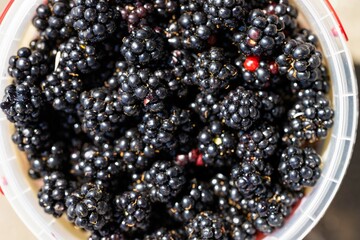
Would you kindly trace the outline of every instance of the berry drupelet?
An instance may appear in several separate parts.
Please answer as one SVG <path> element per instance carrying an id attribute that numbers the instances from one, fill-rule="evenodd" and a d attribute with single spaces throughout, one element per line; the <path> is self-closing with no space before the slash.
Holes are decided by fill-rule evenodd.
<path id="1" fill-rule="evenodd" d="M 150 200 L 153 202 L 168 202 L 172 198 L 176 196 L 181 190 L 185 184 L 186 180 L 183 167 L 172 164 L 174 163 L 163 161 L 158 161 L 147 171 L 144 174 L 144 180 L 147 188 L 149 192 Z"/>
<path id="2" fill-rule="evenodd" d="M 22 84 L 11 84 L 5 88 L 5 94 L 1 103 L 0 106 L 9 121 L 11 122 L 20 124 L 33 122 L 37 122 L 39 118 L 41 110 L 43 106 L 44 102 L 43 98 L 41 94 L 41 90 L 36 86 L 31 84 L 24 83 Z"/>
<path id="3" fill-rule="evenodd" d="M 206 211 L 208 212 L 202 212 L 195 217 L 186 227 L 186 230 L 188 239 L 194 240 L 203 239 L 226 239 L 226 235 L 225 224 L 223 220 L 219 215 L 215 214 L 210 211 Z"/>
<path id="4" fill-rule="evenodd" d="M 39 204 L 44 210 L 45 212 L 54 216 L 55 217 L 61 217 L 66 210 L 65 202 L 65 198 L 68 196 L 71 191 L 71 187 L 69 185 L 68 181 L 63 173 L 59 172 L 52 172 L 44 177 L 44 184 L 38 192 Z"/>
<path id="5" fill-rule="evenodd" d="M 296 147 L 291 146 L 287 148 L 282 152 L 280 162 L 278 168 L 283 184 L 292 190 L 298 191 L 306 187 L 314 186 L 320 177 L 321 171 L 320 167 L 321 163 L 321 159 L 314 149 L 308 147 L 303 149 Z"/>
<path id="6" fill-rule="evenodd" d="M 230 92 L 224 99 L 221 104 L 220 109 L 219 116 L 222 121 L 228 126 L 233 129 L 248 130 L 261 116 L 261 99 L 253 91 L 244 89 L 243 87 L 238 87 L 237 89 Z"/>
<path id="7" fill-rule="evenodd" d="M 217 119 L 217 115 L 220 111 L 219 97 L 218 94 L 214 94 L 204 92 L 200 92 L 200 93 L 196 95 L 195 101 L 191 103 L 190 108 L 194 111 L 199 115 L 200 119 L 204 122 L 208 122 Z"/>
<path id="8" fill-rule="evenodd" d="M 100 0 L 74 0 L 74 3 L 72 7 L 70 12 L 65 19 L 66 24 L 73 27 L 77 31 L 79 39 L 84 41 L 97 42 L 103 41 L 114 33 L 117 27 L 116 21 L 120 20 L 120 12 L 116 8 L 114 1 Z"/>
<path id="9" fill-rule="evenodd" d="M 8 71 L 9 75 L 15 79 L 15 83 L 19 84 L 26 83 L 30 85 L 38 82 L 40 78 L 44 77 L 49 71 L 49 68 L 47 62 L 47 56 L 39 51 L 33 51 L 29 48 L 23 47 L 18 50 L 16 56 L 10 57 Z"/>
<path id="10" fill-rule="evenodd" d="M 120 212 L 124 217 L 120 224 L 120 228 L 124 231 L 132 231 L 138 229 L 144 230 L 148 227 L 149 223 L 149 219 L 151 208 L 150 202 L 146 195 L 132 191 L 126 192 L 121 195 L 115 196 L 115 202 L 116 210 Z"/>
<path id="11" fill-rule="evenodd" d="M 264 122 L 256 126 L 250 131 L 240 131 L 238 134 L 238 143 L 236 151 L 237 156 L 244 159 L 251 160 L 257 158 L 265 159 L 271 156 L 275 153 L 280 137 L 280 135 L 278 131 L 275 127 Z"/>
<path id="12" fill-rule="evenodd" d="M 257 91 L 256 94 L 260 99 L 261 101 L 261 114 L 264 119 L 269 122 L 274 123 L 279 120 L 283 117 L 286 111 L 284 102 L 281 96 L 273 92 L 263 91 Z"/>
<path id="13" fill-rule="evenodd" d="M 313 82 L 318 79 L 321 75 L 320 67 L 322 60 L 322 55 L 316 48 L 312 43 L 304 42 L 300 40 L 290 39 L 283 48 L 283 54 L 277 57 L 276 61 L 279 66 L 279 73 L 286 76 L 290 81 L 295 81 L 300 83 L 309 81 Z"/>

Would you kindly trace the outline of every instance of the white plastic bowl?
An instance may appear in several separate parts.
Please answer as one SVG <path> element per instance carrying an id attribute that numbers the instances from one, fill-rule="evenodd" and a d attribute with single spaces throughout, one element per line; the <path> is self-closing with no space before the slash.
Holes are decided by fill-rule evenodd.
<path id="1" fill-rule="evenodd" d="M 346 44 L 346 39 L 340 23 L 326 0 L 294 0 L 310 26 L 319 37 L 324 56 L 327 62 L 332 81 L 332 100 L 336 113 L 332 132 L 323 154 L 323 171 L 320 179 L 312 191 L 303 198 L 299 206 L 283 227 L 265 238 L 267 239 L 300 239 L 306 236 L 321 218 L 333 199 L 343 178 L 350 160 L 355 142 L 358 119 L 358 94 L 357 83 L 353 68 L 353 63 Z M 11 141 L 12 130 L 4 114 L 0 111 L 0 172 L 0 184 L 8 200 L 19 216 L 37 238 L 46 240 L 53 239 L 63 239 L 70 240 L 79 238 L 79 232 L 46 214 L 38 205 L 35 191 L 33 191 L 33 186 L 26 174 L 26 169 Z M 30 28 L 33 15 L 37 6 L 44 1 L 41 0 L 9 0 L 7 7 L 7 13 L 0 26 L 0 99 L 9 80 L 7 72 L 7 62 L 10 56 L 14 54 L 19 47 L 26 46 L 34 35 L 34 30 Z"/>

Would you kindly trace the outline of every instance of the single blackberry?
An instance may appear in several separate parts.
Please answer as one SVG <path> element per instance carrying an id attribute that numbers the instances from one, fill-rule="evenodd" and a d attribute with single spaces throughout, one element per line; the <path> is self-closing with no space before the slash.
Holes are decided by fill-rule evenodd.
<path id="1" fill-rule="evenodd" d="M 296 191 L 302 190 L 305 186 L 306 187 L 314 186 L 319 178 L 321 174 L 321 170 L 319 166 L 321 165 L 321 159 L 314 149 L 308 147 L 304 149 L 292 146 L 287 148 L 282 152 L 280 162 L 278 168 L 283 184 L 289 188 Z"/>
<path id="2" fill-rule="evenodd" d="M 49 126 L 45 121 L 43 122 L 33 123 L 19 124 L 15 123 L 15 132 L 12 136 L 12 140 L 17 146 L 20 151 L 23 151 L 29 154 L 33 153 L 33 154 L 39 151 L 46 149 L 50 146 L 51 142 L 51 138 Z"/>
<path id="3" fill-rule="evenodd" d="M 47 56 L 39 51 L 33 51 L 29 48 L 23 47 L 18 50 L 16 55 L 10 57 L 8 71 L 9 75 L 15 79 L 15 83 L 19 84 L 26 83 L 30 85 L 38 82 L 40 78 L 44 77 L 47 74 L 49 70 L 47 62 Z"/>
<path id="4" fill-rule="evenodd" d="M 79 103 L 80 94 L 83 89 L 83 84 L 81 79 L 74 75 L 68 73 L 64 71 L 58 69 L 58 70 L 47 76 L 45 80 L 41 83 L 41 87 L 46 98 L 52 105 L 56 110 L 62 110 L 66 112 L 71 112 L 75 107 L 75 105 Z"/>
<path id="5" fill-rule="evenodd" d="M 89 240 L 126 240 L 126 238 L 121 232 L 121 231 L 117 225 L 117 223 L 110 222 L 105 225 L 99 230 L 93 231 L 88 239 Z"/>
<path id="6" fill-rule="evenodd" d="M 219 96 L 220 95 L 216 94 L 212 93 L 212 94 L 204 92 L 200 92 L 200 93 L 196 95 L 195 101 L 191 103 L 190 107 L 199 115 L 200 119 L 204 122 L 208 122 L 217 119 L 217 116 L 220 111 Z"/>
<path id="7" fill-rule="evenodd" d="M 151 208 L 149 199 L 143 194 L 132 191 L 126 192 L 121 195 L 115 196 L 115 204 L 119 212 L 124 215 L 124 219 L 120 222 L 120 228 L 124 231 L 130 231 L 139 229 L 144 230 L 148 227 Z"/>
<path id="8" fill-rule="evenodd" d="M 34 85 L 30 84 L 23 83 L 18 85 L 12 84 L 5 88 L 5 94 L 1 103 L 0 106 L 9 121 L 11 122 L 20 124 L 34 122 L 38 121 L 42 106 L 43 106 L 43 100 L 40 89 Z"/>
<path id="9" fill-rule="evenodd" d="M 228 87 L 230 80 L 234 79 L 237 75 L 237 71 L 235 67 L 229 63 L 224 53 L 224 49 L 212 47 L 209 51 L 206 51 L 198 55 L 194 67 L 194 72 L 191 77 L 193 83 L 199 86 L 200 90 L 212 93 L 220 89 Z"/>
<path id="10" fill-rule="evenodd" d="M 230 92 L 224 99 L 221 104 L 219 116 L 225 124 L 231 128 L 244 130 L 248 130 L 261 116 L 261 100 L 253 91 L 244 89 L 243 87 L 238 87 L 237 89 Z"/>
<path id="11" fill-rule="evenodd" d="M 312 44 L 316 46 L 318 44 L 319 40 L 317 36 L 309 30 L 304 28 L 303 28 L 296 31 L 293 38 L 296 40 L 304 42 L 307 42 Z"/>
<path id="12" fill-rule="evenodd" d="M 202 212 L 195 217 L 186 227 L 186 230 L 188 238 L 189 239 L 197 240 L 198 239 L 226 239 L 226 235 L 225 224 L 221 217 L 220 216 L 209 211 L 205 212 Z"/>
<path id="13" fill-rule="evenodd" d="M 121 52 L 124 57 L 126 61 L 132 64 L 139 64 L 144 65 L 155 62 L 159 61 L 163 57 L 164 51 L 164 41 L 162 35 L 148 26 L 144 26 L 139 28 L 134 29 L 129 36 L 123 39 L 123 43 L 121 47 Z"/>
<path id="14" fill-rule="evenodd" d="M 210 181 L 210 183 L 213 189 L 214 195 L 218 197 L 227 197 L 229 193 L 230 186 L 229 185 L 229 179 L 224 175 L 220 173 L 217 173 Z"/>
<path id="15" fill-rule="evenodd" d="M 322 60 L 322 55 L 316 48 L 313 44 L 306 42 L 298 41 L 300 40 L 290 39 L 285 45 L 283 49 L 283 54 L 278 57 L 276 61 L 279 66 L 279 73 L 286 76 L 290 81 L 294 81 L 299 82 L 309 81 L 313 82 L 321 76 L 320 68 Z"/>
<path id="16" fill-rule="evenodd" d="M 83 92 L 80 96 L 80 105 L 79 114 L 81 121 L 83 131 L 86 133 L 97 142 L 102 142 L 107 140 L 107 137 L 111 137 L 118 128 L 120 123 L 124 120 L 124 115 L 122 111 L 122 106 L 119 100 L 119 96 L 116 92 L 112 92 L 105 88 L 100 88 L 94 89 L 88 92 Z"/>
<path id="17" fill-rule="evenodd" d="M 267 89 L 271 86 L 276 85 L 280 80 L 277 69 L 277 66 L 275 62 L 270 62 L 266 61 L 254 56 L 250 56 L 246 58 L 241 57 L 235 60 L 235 65 L 240 69 L 242 76 L 244 86 L 250 89 L 257 89 L 262 90 Z"/>
<path id="18" fill-rule="evenodd" d="M 235 207 L 231 206 L 225 210 L 221 215 L 226 222 L 226 226 L 229 232 L 229 237 L 234 240 L 254 240 L 255 238 L 256 230 L 252 223 L 246 219 L 246 218 L 242 212 L 238 209 Z"/>
<path id="19" fill-rule="evenodd" d="M 312 90 L 304 90 L 299 93 L 300 98 L 293 108 L 289 110 L 288 117 L 289 125 L 285 127 L 287 132 L 283 139 L 290 142 L 294 140 L 298 142 L 308 141 L 312 143 L 327 136 L 329 130 L 333 124 L 334 112 L 330 105 L 329 100 L 320 92 L 316 92 Z"/>
<path id="20" fill-rule="evenodd" d="M 147 171 L 144 174 L 144 180 L 149 192 L 150 200 L 153 202 L 168 202 L 170 198 L 175 197 L 181 190 L 186 181 L 183 167 L 175 165 L 170 162 L 158 161 Z"/>
<path id="21" fill-rule="evenodd" d="M 259 98 L 261 101 L 261 114 L 264 119 L 269 122 L 274 123 L 279 120 L 284 116 L 285 112 L 285 105 L 283 100 L 280 95 L 277 94 L 273 92 L 267 91 L 257 91 L 256 94 Z"/>
<path id="22" fill-rule="evenodd" d="M 178 221 L 183 222 L 188 222 L 192 220 L 197 214 L 205 210 L 210 210 L 214 200 L 214 194 L 207 183 L 203 182 L 200 182 L 193 178 L 187 185 L 187 189 L 181 197 L 172 203 L 168 204 L 169 212 L 170 216 Z"/>
<path id="23" fill-rule="evenodd" d="M 296 81 L 292 81 L 290 86 L 293 93 L 297 93 L 301 91 L 302 90 L 306 90 L 308 89 L 321 92 L 325 94 L 329 93 L 330 89 L 330 81 L 327 69 L 324 65 L 320 66 L 321 75 L 314 81 L 300 81 L 302 82 Z"/>
<path id="24" fill-rule="evenodd" d="M 277 148 L 280 137 L 278 130 L 273 126 L 267 123 L 263 123 L 256 126 L 250 131 L 245 132 L 241 130 L 238 134 L 238 143 L 236 151 L 237 156 L 247 160 L 251 160 L 257 158 L 265 159 L 268 158 L 274 154 Z"/>
<path id="25" fill-rule="evenodd" d="M 192 72 L 193 70 L 195 60 L 192 53 L 186 50 L 175 50 L 171 52 L 171 54 L 170 59 L 168 64 L 170 69 L 171 69 L 172 74 L 175 76 L 176 80 L 180 81 L 186 84 L 187 85 L 192 85 L 191 78 L 188 72 Z"/>
<path id="26" fill-rule="evenodd" d="M 156 12 L 161 16 L 167 17 L 171 16 L 176 13 L 179 3 L 179 1 L 175 0 L 153 0 L 154 8 L 155 12 Z"/>
<path id="27" fill-rule="evenodd" d="M 245 0 L 206 0 L 203 7 L 204 11 L 207 15 L 208 19 L 218 28 L 225 27 L 232 29 L 238 27 L 245 19 Z"/>
<path id="28" fill-rule="evenodd" d="M 89 73 L 94 71 L 100 68 L 100 64 L 99 60 L 103 57 L 103 53 L 101 52 L 100 45 L 91 44 L 81 41 L 75 37 L 71 37 L 68 41 L 61 44 L 59 48 L 60 56 L 60 66 L 64 67 L 64 70 L 72 74 L 83 73 Z"/>
<path id="29" fill-rule="evenodd" d="M 146 25 L 148 19 L 154 11 L 154 5 L 146 2 L 144 3 L 140 1 L 135 1 L 137 2 L 132 2 L 124 5 L 119 8 L 123 21 L 124 19 L 127 23 L 128 29 L 131 33 L 136 27 Z"/>
<path id="30" fill-rule="evenodd" d="M 61 39 L 65 39 L 73 35 L 73 28 L 66 25 L 64 20 L 66 15 L 70 13 L 70 5 L 68 0 L 49 0 L 46 4 L 42 4 L 37 8 L 35 16 L 32 21 L 34 26 L 48 39 L 56 40 Z"/>
<path id="31" fill-rule="evenodd" d="M 198 139 L 198 149 L 202 155 L 202 159 L 206 165 L 213 166 L 226 166 L 230 164 L 233 159 L 233 156 L 235 152 L 236 145 L 235 138 L 234 134 L 224 129 L 223 125 L 218 121 L 214 121 L 209 123 L 209 125 L 199 132 Z"/>
<path id="32" fill-rule="evenodd" d="M 182 240 L 183 238 L 183 236 L 176 231 L 174 230 L 168 230 L 165 228 L 160 228 L 153 233 L 144 237 L 143 240 Z"/>
<path id="33" fill-rule="evenodd" d="M 241 53 L 247 56 L 253 55 L 257 56 L 264 55 L 271 55 L 278 50 L 278 48 L 282 45 L 285 38 L 284 29 L 284 22 L 280 20 L 278 16 L 270 14 L 265 13 L 260 9 L 253 9 L 249 14 L 249 16 L 246 27 L 240 27 L 239 31 L 234 33 L 233 38 L 234 43 L 238 48 Z"/>
<path id="34" fill-rule="evenodd" d="M 49 55 L 51 56 L 47 59 L 49 63 L 50 64 L 52 60 L 53 61 L 55 62 L 56 50 L 56 42 L 53 41 L 48 39 L 44 36 L 39 36 L 39 37 L 35 39 L 30 42 L 29 46 L 32 51 L 37 51 L 44 54 Z M 50 69 L 54 69 L 52 65 L 47 67 Z"/>
<path id="35" fill-rule="evenodd" d="M 288 0 L 279 0 L 278 3 L 272 3 L 267 6 L 266 11 L 269 14 L 273 14 L 279 17 L 280 20 L 283 21 L 285 27 L 284 30 L 287 34 L 292 32 L 296 29 L 298 25 L 297 21 L 298 13 L 297 9 L 292 5 L 290 4 Z"/>
<path id="36" fill-rule="evenodd" d="M 112 208 L 110 204 L 110 197 L 106 189 L 99 185 L 90 182 L 84 184 L 78 189 L 73 192 L 68 196 L 66 198 L 65 204 L 67 208 L 67 216 L 69 221 L 73 222 L 76 226 L 90 231 L 99 230 L 113 217 Z"/>
<path id="37" fill-rule="evenodd" d="M 62 214 L 66 211 L 65 200 L 71 190 L 67 181 L 64 174 L 60 172 L 53 172 L 45 176 L 43 180 L 45 184 L 41 188 L 38 193 L 39 205 L 43 208 L 45 212 L 52 215 L 57 218 L 62 216 Z"/>
<path id="38" fill-rule="evenodd" d="M 66 17 L 65 21 L 68 26 L 72 26 L 77 32 L 80 40 L 94 42 L 98 42 L 102 41 L 110 36 L 114 33 L 117 28 L 116 21 L 120 19 L 120 13 L 117 9 L 113 1 L 101 0 L 74 0 L 74 4 L 71 9 L 70 13 Z"/>
<path id="39" fill-rule="evenodd" d="M 231 180 L 233 181 L 233 185 L 237 188 L 239 192 L 243 197 L 247 199 L 251 199 L 257 197 L 261 197 L 266 194 L 267 190 L 267 186 L 269 186 L 271 181 L 271 177 L 267 175 L 263 175 L 263 173 L 255 166 L 250 162 L 242 162 L 240 165 L 232 169 L 231 176 Z"/>
<path id="40" fill-rule="evenodd" d="M 131 172 L 140 171 L 145 169 L 149 164 L 150 160 L 155 154 L 155 150 L 150 146 L 145 145 L 143 141 L 143 136 L 135 129 L 130 129 L 125 132 L 124 136 L 114 141 L 114 149 L 121 157 L 121 164 L 125 169 L 126 171 Z"/>

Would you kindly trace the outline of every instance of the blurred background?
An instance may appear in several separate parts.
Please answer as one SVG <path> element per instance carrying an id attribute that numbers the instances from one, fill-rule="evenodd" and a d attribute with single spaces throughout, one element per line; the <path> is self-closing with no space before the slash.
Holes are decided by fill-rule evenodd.
<path id="1" fill-rule="evenodd" d="M 360 161 L 358 161 L 360 157 L 360 133 L 358 133 L 358 139 L 353 157 L 344 180 L 335 198 L 323 218 L 306 238 L 306 240 L 351 240 L 360 239 L 360 187 L 356 184 L 360 183 Z M 358 24 L 360 23 L 360 15 L 358 11 L 360 8 L 360 0 L 331 0 L 344 26 L 349 38 L 349 46 L 353 55 L 358 80 L 360 80 L 360 28 Z M 33 240 L 34 238 L 31 233 L 20 220 L 9 204 L 4 196 L 0 194 L 0 234 L 0 239 L 14 240 L 21 239 Z M 0 0 L 0 9 L 3 9 L 7 1 Z"/>

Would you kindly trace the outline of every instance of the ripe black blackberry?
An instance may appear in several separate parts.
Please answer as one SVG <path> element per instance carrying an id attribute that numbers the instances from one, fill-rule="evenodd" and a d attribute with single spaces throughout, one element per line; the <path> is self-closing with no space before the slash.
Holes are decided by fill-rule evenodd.
<path id="1" fill-rule="evenodd" d="M 126 240 L 126 237 L 122 234 L 120 229 L 119 229 L 118 225 L 115 220 L 115 222 L 112 222 L 108 223 L 105 225 L 99 230 L 93 231 L 89 237 L 88 240 Z"/>
<path id="2" fill-rule="evenodd" d="M 312 90 L 304 90 L 299 93 L 300 99 L 296 103 L 293 108 L 289 110 L 288 115 L 288 119 L 289 123 L 285 128 L 286 135 L 282 138 L 287 142 L 291 141 L 300 142 L 307 141 L 312 143 L 327 136 L 329 130 L 333 125 L 334 112 L 331 106 L 329 101 L 325 95 L 320 92 L 316 92 Z"/>
<path id="3" fill-rule="evenodd" d="M 232 29 L 238 27 L 245 19 L 245 0 L 235 0 L 231 1 L 223 0 L 208 0 L 204 2 L 203 7 L 204 11 L 207 15 L 208 19 L 218 28 L 225 27 Z"/>
<path id="4" fill-rule="evenodd" d="M 121 157 L 121 164 L 126 172 L 135 172 L 144 170 L 149 165 L 150 161 L 155 155 L 155 150 L 151 146 L 147 146 L 143 141 L 143 136 L 135 129 L 130 129 L 125 132 L 124 136 L 114 141 L 114 149 Z"/>
<path id="5" fill-rule="evenodd" d="M 251 57 L 245 58 L 241 57 L 235 60 L 235 65 L 239 68 L 242 75 L 243 82 L 243 86 L 244 86 L 250 89 L 257 89 L 261 90 L 268 89 L 271 85 L 272 87 L 275 85 L 281 80 L 278 74 L 277 69 L 276 63 L 267 61 L 256 57 Z M 255 68 L 249 68 L 248 63 L 248 61 L 255 61 L 256 63 Z"/>
<path id="6" fill-rule="evenodd" d="M 270 3 L 266 9 L 267 14 L 273 14 L 279 17 L 280 20 L 283 21 L 284 25 L 285 26 L 284 31 L 288 34 L 295 30 L 296 29 L 298 25 L 297 21 L 298 13 L 297 9 L 292 5 L 290 4 L 288 0 L 279 0 L 278 3 Z"/>
<path id="7" fill-rule="evenodd" d="M 112 208 L 110 204 L 110 197 L 106 189 L 99 185 L 90 182 L 84 184 L 78 189 L 74 191 L 68 196 L 66 198 L 65 204 L 67 208 L 67 216 L 69 220 L 74 223 L 77 227 L 82 228 L 89 231 L 100 230 L 112 217 L 113 213 Z"/>
<path id="8" fill-rule="evenodd" d="M 247 26 L 239 28 L 239 31 L 234 33 L 233 38 L 234 43 L 238 48 L 241 53 L 247 56 L 253 55 L 257 56 L 264 55 L 270 55 L 276 52 L 282 45 L 285 39 L 284 28 L 284 22 L 280 20 L 278 16 L 270 14 L 265 13 L 260 9 L 254 9 L 249 13 L 249 17 L 247 22 Z"/>
<path id="9" fill-rule="evenodd" d="M 120 18 L 120 12 L 116 8 L 114 1 L 100 0 L 74 0 L 74 3 L 69 14 L 67 16 L 65 20 L 66 24 L 73 27 L 77 31 L 79 39 L 88 42 L 99 42 L 104 40 L 113 34 L 117 28 L 117 22 Z"/>
<path id="10" fill-rule="evenodd" d="M 285 149 L 282 153 L 280 162 L 278 168 L 283 184 L 292 190 L 298 191 L 306 187 L 314 186 L 317 181 L 320 177 L 321 173 L 320 164 L 321 166 L 321 159 L 314 149 L 308 147 L 304 149 L 292 146 Z"/>
<path id="11" fill-rule="evenodd" d="M 124 4 L 125 5 L 120 5 L 119 9 L 123 20 L 125 20 L 127 24 L 128 28 L 130 32 L 139 26 L 147 25 L 148 21 L 148 19 L 152 17 L 151 15 L 154 11 L 154 5 L 150 3 L 138 1 L 134 2 L 132 2 Z"/>
<path id="12" fill-rule="evenodd" d="M 149 219 L 151 208 L 150 202 L 146 195 L 132 191 L 126 192 L 121 195 L 115 196 L 115 205 L 117 209 L 124 217 L 120 223 L 120 227 L 123 231 L 144 230 L 148 227 L 149 223 Z"/>
<path id="13" fill-rule="evenodd" d="M 200 93 L 196 95 L 195 101 L 191 103 L 190 107 L 199 115 L 200 119 L 204 122 L 208 122 L 217 119 L 217 116 L 220 111 L 219 94 L 212 93 L 200 92 Z"/>
<path id="14" fill-rule="evenodd" d="M 199 132 L 198 137 L 198 149 L 202 155 L 202 159 L 206 165 L 213 166 L 228 166 L 231 162 L 235 153 L 236 143 L 234 134 L 226 130 L 222 124 L 218 121 L 214 121 L 209 123 L 209 125 Z"/>
<path id="15" fill-rule="evenodd" d="M 89 73 L 94 71 L 100 68 L 100 60 L 103 56 L 103 53 L 101 52 L 100 45 L 96 45 L 84 42 L 75 37 L 71 37 L 68 41 L 61 44 L 59 48 L 60 56 L 60 66 L 64 67 L 64 70 L 72 74 L 83 73 Z"/>
<path id="16" fill-rule="evenodd" d="M 223 217 L 226 222 L 226 226 L 229 232 L 228 237 L 234 240 L 254 240 L 255 238 L 256 230 L 252 223 L 246 219 L 246 216 L 237 208 L 233 206 L 231 206 L 225 210 L 222 214 L 221 216 Z"/>
<path id="17" fill-rule="evenodd" d="M 296 31 L 293 37 L 295 39 L 299 41 L 306 42 L 310 43 L 316 46 L 318 44 L 319 40 L 317 36 L 309 30 L 304 28 Z"/>
<path id="18" fill-rule="evenodd" d="M 120 123 L 124 120 L 124 115 L 122 111 L 122 106 L 119 100 L 119 96 L 116 92 L 112 92 L 105 88 L 99 88 L 97 89 L 93 89 L 88 92 L 86 91 L 81 94 L 80 99 L 80 105 L 79 114 L 81 121 L 83 131 L 89 135 L 96 142 L 100 143 L 107 140 L 109 136 L 110 138 L 118 128 Z"/>
<path id="19" fill-rule="evenodd" d="M 261 116 L 261 99 L 253 91 L 244 89 L 243 87 L 238 87 L 237 89 L 230 92 L 224 99 L 221 104 L 220 109 L 219 116 L 226 125 L 233 129 L 248 130 Z"/>
<path id="20" fill-rule="evenodd" d="M 188 73 L 193 71 L 194 64 L 195 60 L 193 55 L 190 51 L 184 50 L 175 50 L 171 52 L 171 54 L 170 59 L 168 64 L 170 69 L 171 69 L 172 74 L 175 76 L 176 80 L 180 81 L 186 84 L 187 85 L 192 85 L 191 78 Z"/>
<path id="21" fill-rule="evenodd" d="M 236 151 L 237 156 L 247 160 L 251 160 L 257 158 L 265 159 L 268 158 L 274 154 L 277 148 L 280 137 L 279 131 L 273 126 L 269 124 L 264 122 L 256 126 L 250 131 L 245 132 L 241 130 L 238 134 L 238 143 Z"/>
<path id="22" fill-rule="evenodd" d="M 183 236 L 176 231 L 174 230 L 169 230 L 165 228 L 160 228 L 153 233 L 144 237 L 143 240 L 180 240 L 184 239 L 184 236 Z"/>
<path id="23" fill-rule="evenodd" d="M 183 167 L 175 165 L 171 162 L 159 161 L 154 163 L 154 164 L 149 170 L 144 173 L 144 181 L 149 192 L 150 200 L 153 202 L 168 202 L 172 198 L 177 196 L 177 195 L 182 189 L 186 181 Z"/>
<path id="24" fill-rule="evenodd" d="M 47 76 L 45 80 L 41 82 L 41 87 L 46 98 L 48 102 L 52 104 L 53 108 L 57 110 L 61 110 L 67 112 L 74 112 L 75 105 L 79 103 L 80 94 L 83 89 L 83 84 L 81 79 L 74 75 L 70 74 L 65 71 L 58 69 L 58 70 Z"/>
<path id="25" fill-rule="evenodd" d="M 210 181 L 211 187 L 212 185 L 214 195 L 218 197 L 227 197 L 229 193 L 230 188 L 229 183 L 229 179 L 224 175 L 220 173 L 217 173 Z"/>
<path id="26" fill-rule="evenodd" d="M 50 173 L 44 177 L 44 184 L 41 188 L 38 193 L 39 205 L 43 208 L 45 212 L 52 215 L 57 218 L 62 216 L 62 215 L 66 210 L 65 202 L 65 198 L 68 196 L 71 191 L 71 187 L 69 185 L 68 181 L 63 173 L 57 171 Z"/>
<path id="27" fill-rule="evenodd" d="M 47 67 L 52 70 L 53 68 L 51 61 L 53 61 L 55 60 L 56 52 L 56 42 L 55 42 L 52 40 L 47 39 L 45 36 L 39 36 L 39 37 L 35 39 L 30 42 L 29 46 L 32 51 L 37 51 L 44 54 L 49 55 L 47 59 L 50 66 Z"/>
<path id="28" fill-rule="evenodd" d="M 203 211 L 208 210 L 213 206 L 214 198 L 214 194 L 208 184 L 204 182 L 200 182 L 196 179 L 192 179 L 186 186 L 187 188 L 186 190 L 180 198 L 175 201 L 168 204 L 169 212 L 170 216 L 178 221 L 186 223 L 190 221 L 199 213 Z"/>
<path id="29" fill-rule="evenodd" d="M 12 140 L 17 146 L 20 151 L 24 151 L 28 154 L 33 154 L 39 151 L 46 149 L 50 146 L 51 142 L 51 138 L 49 126 L 46 121 L 41 122 L 21 124 L 15 123 L 15 131 L 12 136 Z"/>
<path id="30" fill-rule="evenodd" d="M 225 56 L 224 50 L 220 48 L 212 47 L 209 51 L 205 51 L 198 55 L 194 67 L 194 72 L 191 77 L 193 83 L 199 86 L 200 90 L 212 93 L 221 89 L 228 87 L 230 81 L 237 76 L 237 71 L 236 67 L 232 65 Z"/>
<path id="31" fill-rule="evenodd" d="M 23 83 L 27 83 L 30 85 L 37 83 L 39 79 L 43 77 L 47 74 L 49 70 L 47 60 L 47 56 L 39 51 L 33 51 L 29 48 L 23 47 L 18 50 L 16 55 L 10 57 L 8 71 L 9 75 L 15 79 L 15 83 L 19 84 Z"/>
<path id="32" fill-rule="evenodd" d="M 176 13 L 177 9 L 179 6 L 179 2 L 176 0 L 153 0 L 154 8 L 155 12 L 162 16 L 167 17 L 171 16 Z"/>
<path id="33" fill-rule="evenodd" d="M 132 64 L 138 64 L 145 65 L 150 63 L 154 64 L 158 61 L 162 59 L 164 52 L 164 43 L 163 36 L 158 32 L 154 30 L 148 26 L 143 26 L 133 30 L 129 36 L 123 39 L 123 43 L 121 47 L 121 52 L 124 57 L 126 61 Z"/>
<path id="34" fill-rule="evenodd" d="M 22 84 L 11 84 L 5 88 L 5 94 L 1 103 L 0 106 L 9 121 L 11 122 L 20 124 L 33 122 L 37 122 L 43 105 L 43 99 L 41 94 L 41 90 L 36 86 L 31 84 L 24 83 Z"/>
<path id="35" fill-rule="evenodd" d="M 262 104 L 262 109 L 261 107 L 262 112 L 261 114 L 263 118 L 267 121 L 271 123 L 275 123 L 283 117 L 285 113 L 285 105 L 283 100 L 281 96 L 273 92 L 267 91 L 257 91 L 256 94 L 260 99 Z"/>
<path id="36" fill-rule="evenodd" d="M 313 82 L 321 76 L 320 66 L 322 61 L 322 55 L 316 48 L 313 44 L 299 40 L 292 39 L 287 42 L 283 48 L 283 54 L 278 57 L 276 61 L 279 66 L 279 73 L 286 76 L 290 81 L 294 81 L 298 82 L 309 81 Z"/>
<path id="37" fill-rule="evenodd" d="M 73 31 L 72 27 L 66 25 L 64 20 L 66 15 L 70 13 L 70 6 L 69 1 L 65 0 L 49 0 L 46 4 L 42 4 L 37 8 L 35 16 L 32 21 L 34 26 L 48 39 L 56 40 L 61 39 L 65 39 L 73 35 Z"/>
<path id="38" fill-rule="evenodd" d="M 330 89 L 330 81 L 327 69 L 324 65 L 320 66 L 321 75 L 314 81 L 308 81 L 310 80 L 298 82 L 300 81 L 292 81 L 290 86 L 293 93 L 297 93 L 302 91 L 300 90 L 306 90 L 308 89 L 321 92 L 325 94 L 329 93 Z"/>
<path id="39" fill-rule="evenodd" d="M 188 239 L 196 240 L 199 239 L 226 239 L 226 235 L 225 224 L 223 220 L 219 215 L 215 214 L 210 211 L 206 211 L 208 212 L 202 212 L 199 214 L 185 227 L 186 229 Z"/>

